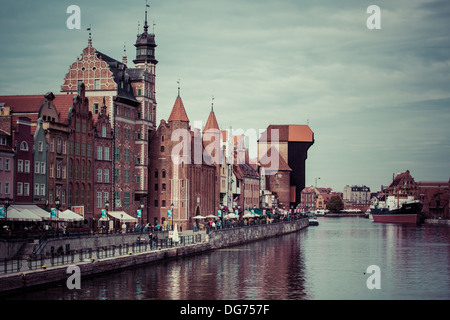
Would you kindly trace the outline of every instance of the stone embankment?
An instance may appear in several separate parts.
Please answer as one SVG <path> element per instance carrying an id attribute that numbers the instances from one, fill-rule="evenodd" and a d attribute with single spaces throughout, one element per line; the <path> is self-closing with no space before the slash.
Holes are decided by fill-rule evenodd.
<path id="1" fill-rule="evenodd" d="M 225 247 L 237 245 L 290 233 L 298 231 L 308 226 L 308 219 L 301 219 L 289 222 L 285 222 L 219 230 L 212 232 L 208 235 L 199 243 L 185 245 L 144 252 L 129 252 L 124 255 L 99 259 L 87 259 L 71 264 L 79 267 L 80 271 L 81 277 L 93 276 L 100 273 L 110 272 L 174 258 L 198 254 Z M 68 265 L 64 265 L 42 269 L 0 275 L 0 292 L 7 292 L 13 290 L 22 290 L 27 288 L 59 282 L 66 281 L 71 274 L 68 271 Z M 73 246 L 81 246 L 74 243 Z M 108 241 L 117 241 L 109 239 Z"/>

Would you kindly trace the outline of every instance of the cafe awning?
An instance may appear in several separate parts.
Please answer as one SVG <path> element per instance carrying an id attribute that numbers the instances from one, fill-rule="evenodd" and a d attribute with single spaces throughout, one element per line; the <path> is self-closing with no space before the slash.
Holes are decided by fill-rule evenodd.
<path id="1" fill-rule="evenodd" d="M 108 211 L 108 215 L 116 219 L 118 219 L 122 222 L 137 222 L 138 220 L 138 219 L 131 216 L 126 213 L 127 212 L 121 211 Z"/>
<path id="2" fill-rule="evenodd" d="M 66 210 L 61 212 L 59 212 L 59 218 L 69 222 L 78 221 L 83 221 L 84 219 L 82 216 L 74 212 L 69 209 Z"/>
<path id="3" fill-rule="evenodd" d="M 39 221 L 45 220 L 43 221 L 50 220 L 56 220 L 56 218 L 51 218 L 51 216 L 50 212 L 45 210 L 35 205 L 15 204 L 11 205 L 8 209 L 8 214 L 11 209 L 14 209 L 20 212 L 26 211 L 26 210 L 41 218 Z"/>
<path id="4" fill-rule="evenodd" d="M 9 207 L 7 211 L 7 215 L 6 219 L 9 221 L 42 221 L 42 218 L 36 215 L 32 212 L 26 209 L 20 211 L 14 208 L 10 207 Z"/>

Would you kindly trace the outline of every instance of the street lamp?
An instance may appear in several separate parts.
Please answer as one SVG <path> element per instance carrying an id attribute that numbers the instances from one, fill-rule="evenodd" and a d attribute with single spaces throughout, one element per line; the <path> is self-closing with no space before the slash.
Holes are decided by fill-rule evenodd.
<path id="1" fill-rule="evenodd" d="M 221 221 L 221 226 L 223 229 L 223 216 L 224 216 L 223 212 L 223 208 L 224 208 L 223 204 L 220 204 Z"/>
<path id="2" fill-rule="evenodd" d="M 174 204 L 172 202 L 171 205 L 171 209 L 172 223 L 172 231 L 173 229 L 173 224 L 174 210 L 173 212 L 174 208 Z"/>
<path id="3" fill-rule="evenodd" d="M 59 197 L 56 197 L 55 202 L 57 214 L 57 236 L 59 239 L 59 215 L 60 201 Z"/>
<path id="4" fill-rule="evenodd" d="M 144 204 L 141 200 L 140 206 L 141 210 L 141 233 L 143 230 L 143 212 Z"/>
<path id="5" fill-rule="evenodd" d="M 109 229 L 107 223 L 108 225 L 108 218 L 107 220 L 108 215 L 109 201 L 107 200 L 105 200 L 104 206 L 105 204 L 106 217 L 105 215 L 106 219 L 106 223 L 105 221 L 106 227 L 106 232 L 108 235 L 108 231 Z"/>

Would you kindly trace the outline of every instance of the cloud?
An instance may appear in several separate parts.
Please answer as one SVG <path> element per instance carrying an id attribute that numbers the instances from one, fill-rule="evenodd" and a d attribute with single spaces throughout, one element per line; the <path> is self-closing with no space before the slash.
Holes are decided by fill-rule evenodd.
<path id="1" fill-rule="evenodd" d="M 177 80 L 181 78 L 181 94 L 190 119 L 205 123 L 211 106 L 211 95 L 215 96 L 215 113 L 221 128 L 263 129 L 271 123 L 309 123 L 315 133 L 316 143 L 310 148 L 307 163 L 307 184 L 312 184 L 315 177 L 322 176 L 321 182 L 338 190 L 353 180 L 374 188 L 387 183 L 394 171 L 412 170 L 420 176 L 447 180 L 449 175 L 448 120 L 450 101 L 450 64 L 449 1 L 380 1 L 382 30 L 368 30 L 366 26 L 367 8 L 373 1 L 268 1 L 215 1 L 197 0 L 187 1 L 167 0 L 159 2 L 152 1 L 149 13 L 150 28 L 156 23 L 157 84 L 158 120 L 168 118 L 177 94 Z M 30 2 L 16 1 L 3 4 L 0 16 L 1 35 L 2 51 L 0 62 L 0 94 L 36 94 L 59 90 L 65 74 L 87 44 L 86 26 L 92 25 L 93 46 L 120 61 L 125 42 L 130 66 L 135 54 L 134 44 L 139 20 L 142 32 L 145 2 L 84 1 L 77 2 L 82 11 L 82 30 L 68 30 L 65 26 L 68 15 L 65 10 L 70 3 L 63 1 Z"/>

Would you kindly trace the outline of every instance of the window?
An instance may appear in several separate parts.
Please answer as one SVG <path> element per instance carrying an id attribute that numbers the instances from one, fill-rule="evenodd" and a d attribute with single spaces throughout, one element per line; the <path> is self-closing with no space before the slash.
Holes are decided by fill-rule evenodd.
<path id="1" fill-rule="evenodd" d="M 102 192 L 97 192 L 97 208 L 101 208 L 102 206 Z"/>
<path id="2" fill-rule="evenodd" d="M 155 171 L 154 173 L 154 177 L 157 178 L 158 178 L 158 171 Z"/>
<path id="3" fill-rule="evenodd" d="M 109 201 L 109 194 L 108 192 L 104 192 L 103 195 L 103 205 L 106 206 L 106 201 Z"/>
<path id="4" fill-rule="evenodd" d="M 41 162 L 40 172 L 41 174 L 45 174 L 46 172 L 46 164 L 45 162 Z"/>
<path id="5" fill-rule="evenodd" d="M 98 146 L 97 149 L 97 160 L 102 160 L 103 151 L 102 146 Z"/>
<path id="6" fill-rule="evenodd" d="M 23 184 L 22 182 L 18 182 L 17 185 L 17 195 L 21 196 L 22 194 L 23 196 Z"/>
<path id="7" fill-rule="evenodd" d="M 166 207 L 166 200 L 162 200 L 161 206 L 164 207 Z"/>
<path id="8" fill-rule="evenodd" d="M 18 160 L 17 168 L 17 172 L 20 173 L 24 172 L 23 171 L 23 160 Z"/>
<path id="9" fill-rule="evenodd" d="M 10 184 L 9 182 L 5 182 L 5 189 L 4 193 L 8 195 L 9 193 L 10 195 Z"/>
<path id="10" fill-rule="evenodd" d="M 49 163 L 49 177 L 52 178 L 53 178 L 53 163 Z"/>
<path id="11" fill-rule="evenodd" d="M 57 172 L 56 177 L 57 179 L 61 179 L 62 173 L 62 160 L 57 160 L 56 169 Z"/>
<path id="12" fill-rule="evenodd" d="M 94 103 L 94 114 L 98 114 L 99 112 L 99 104 L 98 103 Z"/>
<path id="13" fill-rule="evenodd" d="M 30 173 L 30 160 L 25 160 L 24 172 L 26 173 Z"/>
<path id="14" fill-rule="evenodd" d="M 115 147 L 115 154 L 114 158 L 116 161 L 120 161 L 120 149 L 119 147 Z"/>
<path id="15" fill-rule="evenodd" d="M 23 193 L 24 191 L 24 196 L 29 196 L 30 194 L 30 184 L 28 183 L 24 183 L 24 188 Z"/>
<path id="16" fill-rule="evenodd" d="M 35 174 L 39 174 L 40 172 L 40 163 L 39 161 L 35 161 L 34 172 Z"/>
<path id="17" fill-rule="evenodd" d="M 3 158 L 0 158 L 0 170 L 3 170 Z"/>
<path id="18" fill-rule="evenodd" d="M 86 156 L 86 145 L 87 144 L 83 143 L 81 145 L 81 156 Z"/>
<path id="19" fill-rule="evenodd" d="M 102 135 L 100 135 L 104 138 L 108 137 L 107 136 L 107 131 L 106 126 L 102 126 Z"/>
<path id="20" fill-rule="evenodd" d="M 34 196 L 39 196 L 39 185 L 40 184 L 36 183 L 34 185 Z"/>
<path id="21" fill-rule="evenodd" d="M 118 169 L 116 167 L 114 174 L 116 175 L 114 176 L 115 182 L 120 182 L 120 169 Z"/>
<path id="22" fill-rule="evenodd" d="M 154 191 L 158 191 L 158 184 L 154 184 Z"/>
<path id="23" fill-rule="evenodd" d="M 164 169 L 162 172 L 162 178 L 166 178 L 166 172 Z"/>
<path id="24" fill-rule="evenodd" d="M 0 140 L 0 145 L 6 146 L 7 144 L 7 139 L 5 137 L 1 137 Z"/>
<path id="25" fill-rule="evenodd" d="M 62 140 L 63 139 L 59 138 L 57 140 L 57 153 L 60 154 L 62 153 Z"/>
<path id="26" fill-rule="evenodd" d="M 87 155 L 88 157 L 92 157 L 92 146 L 93 145 L 89 144 L 87 146 Z"/>
<path id="27" fill-rule="evenodd" d="M 11 170 L 10 165 L 10 160 L 12 159 L 6 158 L 5 157 L 4 169 L 5 171 L 9 171 Z"/>
<path id="28" fill-rule="evenodd" d="M 95 79 L 94 82 L 94 90 L 100 90 L 100 79 Z"/>
<path id="29" fill-rule="evenodd" d="M 129 182 L 129 172 L 131 171 L 127 170 L 124 170 L 125 177 L 124 178 L 124 182 L 127 183 Z"/>
<path id="30" fill-rule="evenodd" d="M 109 161 L 110 159 L 110 148 L 108 147 L 104 147 L 104 160 L 105 160 Z"/>
<path id="31" fill-rule="evenodd" d="M 40 187 L 40 194 L 41 196 L 45 196 L 46 192 L 44 191 L 46 191 L 45 184 L 41 184 Z"/>
<path id="32" fill-rule="evenodd" d="M 164 146 L 161 146 L 161 152 L 164 152 Z"/>
<path id="33" fill-rule="evenodd" d="M 102 169 L 97 169 L 97 183 L 102 183 Z"/>
<path id="34" fill-rule="evenodd" d="M 80 144 L 81 143 L 77 142 L 75 144 L 75 155 L 80 155 Z"/>
<path id="35" fill-rule="evenodd" d="M 38 150 L 39 152 L 43 152 L 43 142 L 41 141 L 39 142 L 38 143 Z"/>
<path id="36" fill-rule="evenodd" d="M 130 206 L 130 192 L 124 192 L 124 203 L 123 207 L 126 209 L 128 209 Z"/>
<path id="37" fill-rule="evenodd" d="M 158 207 L 158 200 L 154 200 L 154 206 L 157 207 Z"/>
<path id="38" fill-rule="evenodd" d="M 165 191 L 166 189 L 166 185 L 164 182 L 162 185 L 162 190 Z"/>
<path id="39" fill-rule="evenodd" d="M 104 181 L 102 182 L 106 183 L 109 183 L 109 169 L 104 169 Z"/>
<path id="40" fill-rule="evenodd" d="M 136 94 L 137 96 L 141 96 L 142 94 L 142 89 L 141 88 L 137 88 L 137 93 Z"/>
<path id="41" fill-rule="evenodd" d="M 20 145 L 20 150 L 23 151 L 28 151 L 28 145 L 26 141 L 23 141 Z"/>

